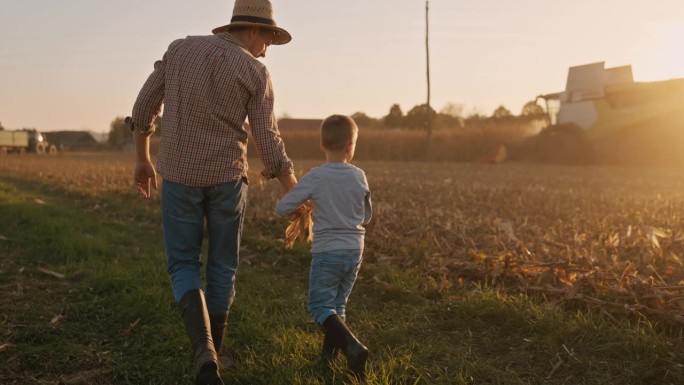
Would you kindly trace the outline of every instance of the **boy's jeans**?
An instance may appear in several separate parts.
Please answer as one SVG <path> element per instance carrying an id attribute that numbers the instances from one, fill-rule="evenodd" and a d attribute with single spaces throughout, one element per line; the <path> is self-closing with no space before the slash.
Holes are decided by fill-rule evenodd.
<path id="1" fill-rule="evenodd" d="M 172 280 L 173 293 L 177 303 L 187 291 L 202 288 L 201 263 L 200 257 L 203 238 L 204 220 L 206 216 L 209 245 L 207 258 L 205 295 L 209 314 L 222 314 L 228 312 L 235 296 L 234 283 L 238 265 L 240 241 L 248 189 L 244 180 L 208 187 L 192 187 L 164 180 L 161 194 L 162 216 L 164 239 L 167 257 L 167 268 Z"/>
<path id="2" fill-rule="evenodd" d="M 362 250 L 335 250 L 313 254 L 309 280 L 309 290 L 308 309 L 316 323 L 320 325 L 331 315 L 336 314 L 345 320 L 345 307 L 359 271 L 362 259 Z"/>

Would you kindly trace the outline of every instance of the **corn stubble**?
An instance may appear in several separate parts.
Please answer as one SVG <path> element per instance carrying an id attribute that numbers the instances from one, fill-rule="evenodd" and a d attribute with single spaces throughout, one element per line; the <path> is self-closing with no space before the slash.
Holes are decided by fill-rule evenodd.
<path id="1" fill-rule="evenodd" d="M 541 293 L 551 300 L 572 307 L 594 308 L 610 317 L 635 317 L 681 326 L 684 322 L 684 171 L 671 169 L 591 167 L 572 167 L 510 163 L 495 165 L 478 165 L 458 163 L 358 162 L 366 172 L 373 195 L 374 217 L 367 229 L 364 263 L 393 265 L 402 269 L 414 269 L 422 274 L 421 289 L 439 296 L 457 296 L 455 288 L 468 288 L 471 283 L 487 283 L 512 292 Z M 108 193 L 135 194 L 131 184 L 133 159 L 131 154 L 63 154 L 55 157 L 27 156 L 5 156 L 0 163 L 0 173 L 33 177 L 67 189 L 96 195 Z M 283 228 L 287 228 L 284 245 L 293 248 L 296 241 L 305 242 L 311 237 L 310 213 L 290 223 L 276 216 L 273 208 L 283 192 L 276 182 L 264 181 L 257 175 L 261 168 L 256 160 L 250 170 L 250 201 L 245 225 L 272 239 L 283 239 Z M 298 177 L 321 162 L 317 161 L 295 161 Z"/>

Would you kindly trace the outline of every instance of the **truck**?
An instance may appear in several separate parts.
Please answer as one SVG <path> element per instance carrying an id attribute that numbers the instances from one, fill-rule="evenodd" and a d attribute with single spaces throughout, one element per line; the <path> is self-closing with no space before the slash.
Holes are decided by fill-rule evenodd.
<path id="1" fill-rule="evenodd" d="M 41 154 L 47 153 L 49 154 L 53 154 L 57 153 L 57 146 L 49 143 L 41 133 L 34 129 L 25 129 L 23 130 L 0 130 L 0 155 L 4 155 L 8 153 L 16 153 L 23 154 L 27 152 Z"/>
<path id="2" fill-rule="evenodd" d="M 605 61 L 569 67 L 565 90 L 561 92 L 539 95 L 536 101 L 545 103 L 548 116 L 548 126 L 527 142 L 526 150 L 530 156 L 536 160 L 567 163 L 636 163 L 640 164 L 676 162 L 684 161 L 684 103 L 684 78 L 644 82 L 634 82 L 631 65 L 609 68 L 605 68 Z"/>

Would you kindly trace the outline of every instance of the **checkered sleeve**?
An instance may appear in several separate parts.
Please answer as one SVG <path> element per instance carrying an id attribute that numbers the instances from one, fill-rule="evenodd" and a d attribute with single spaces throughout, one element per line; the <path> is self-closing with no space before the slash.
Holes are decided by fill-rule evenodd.
<path id="1" fill-rule="evenodd" d="M 182 41 L 182 38 L 173 42 L 169 47 L 162 60 L 156 61 L 154 65 L 154 69 L 144 84 L 139 93 L 133 108 L 131 120 L 129 124 L 133 124 L 131 128 L 137 130 L 144 135 L 150 135 L 155 131 L 154 122 L 155 118 L 160 114 L 164 98 L 165 80 L 165 69 L 167 57 L 172 49 Z"/>
<path id="2" fill-rule="evenodd" d="M 274 178 L 280 176 L 294 173 L 292 161 L 287 156 L 284 143 L 280 135 L 273 110 L 274 104 L 274 95 L 270 75 L 264 66 L 261 78 L 255 93 L 250 100 L 248 104 L 248 116 L 256 149 L 259 156 L 265 168 L 261 174 L 268 179 Z"/>

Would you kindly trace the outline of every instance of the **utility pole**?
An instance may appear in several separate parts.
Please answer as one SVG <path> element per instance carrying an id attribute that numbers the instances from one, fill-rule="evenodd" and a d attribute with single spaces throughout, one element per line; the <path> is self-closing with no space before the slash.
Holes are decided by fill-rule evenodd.
<path id="1" fill-rule="evenodd" d="M 426 122 L 427 136 L 427 155 L 429 160 L 431 150 L 432 134 L 432 121 L 431 112 L 430 95 L 431 97 L 430 88 L 430 71 L 429 48 L 429 0 L 426 0 L 425 8 L 426 26 L 425 38 L 426 52 L 426 62 L 427 84 Z"/>

